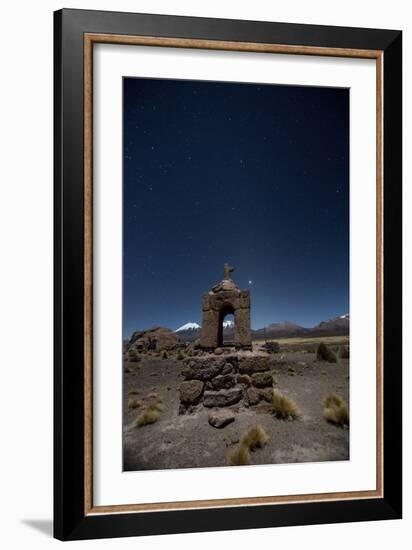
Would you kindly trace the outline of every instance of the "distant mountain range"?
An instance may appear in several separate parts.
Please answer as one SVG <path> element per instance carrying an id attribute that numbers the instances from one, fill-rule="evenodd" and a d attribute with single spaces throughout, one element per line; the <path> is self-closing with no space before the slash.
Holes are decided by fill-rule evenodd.
<path id="1" fill-rule="evenodd" d="M 309 336 L 327 336 L 344 335 L 349 334 L 350 317 L 348 313 L 329 320 L 320 322 L 318 325 L 310 328 L 303 327 L 289 321 L 286 321 L 270 324 L 265 327 L 256 330 L 252 330 L 252 338 L 257 340 L 262 339 L 272 339 L 290 337 Z M 195 340 L 200 337 L 201 326 L 194 322 L 189 322 L 174 330 L 182 340 L 188 342 Z M 233 335 L 234 329 L 234 321 L 224 321 L 223 325 L 224 329 L 224 334 L 229 337 Z"/>

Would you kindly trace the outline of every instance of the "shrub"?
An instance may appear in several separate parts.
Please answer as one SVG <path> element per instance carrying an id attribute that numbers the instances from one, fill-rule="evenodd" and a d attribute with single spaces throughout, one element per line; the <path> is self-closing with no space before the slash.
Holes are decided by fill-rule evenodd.
<path id="1" fill-rule="evenodd" d="M 256 425 L 248 430 L 241 439 L 240 443 L 241 447 L 243 445 L 247 447 L 252 451 L 258 448 L 265 446 L 268 442 L 269 438 L 262 426 Z"/>
<path id="2" fill-rule="evenodd" d="M 179 350 L 177 357 L 178 360 L 183 360 L 185 358 L 183 353 L 180 351 Z"/>
<path id="3" fill-rule="evenodd" d="M 158 419 L 160 415 L 160 412 L 155 410 L 146 410 L 142 412 L 142 414 L 137 418 L 136 423 L 137 427 L 142 427 L 142 426 L 155 423 Z"/>
<path id="4" fill-rule="evenodd" d="M 158 401 L 151 401 L 147 407 L 147 409 L 161 411 L 163 410 L 163 404 Z"/>
<path id="5" fill-rule="evenodd" d="M 322 402 L 324 416 L 327 421 L 342 427 L 349 425 L 349 413 L 347 405 L 343 398 L 335 394 L 331 394 L 325 398 Z"/>
<path id="6" fill-rule="evenodd" d="M 322 342 L 321 342 L 318 347 L 317 352 L 317 360 L 320 361 L 326 361 L 332 363 L 336 363 L 337 359 L 336 355 L 327 345 Z"/>
<path id="7" fill-rule="evenodd" d="M 227 459 L 229 465 L 233 466 L 250 465 L 251 463 L 251 458 L 250 454 L 249 447 L 245 445 L 240 444 L 234 449 L 228 453 Z"/>
<path id="8" fill-rule="evenodd" d="M 141 414 L 137 417 L 136 422 L 136 426 L 139 427 L 150 424 L 155 423 L 159 417 L 163 407 L 158 403 L 150 403 Z"/>
<path id="9" fill-rule="evenodd" d="M 162 354 L 162 358 L 165 359 L 169 358 L 168 357 L 168 354 L 166 350 L 164 350 Z"/>
<path id="10" fill-rule="evenodd" d="M 128 402 L 128 408 L 133 409 L 140 408 L 142 405 L 142 401 L 141 401 L 137 399 L 129 399 Z"/>
<path id="11" fill-rule="evenodd" d="M 127 393 L 130 395 L 138 395 L 139 391 L 140 390 L 134 389 L 132 390 L 131 390 Z"/>
<path id="12" fill-rule="evenodd" d="M 296 419 L 299 415 L 299 410 L 297 406 L 292 399 L 283 394 L 279 391 L 274 390 L 272 396 L 272 410 L 275 416 L 284 419 Z"/>
<path id="13" fill-rule="evenodd" d="M 263 343 L 262 349 L 270 353 L 279 353 L 280 351 L 280 346 L 278 342 L 276 341 L 271 341 L 264 344 Z"/>

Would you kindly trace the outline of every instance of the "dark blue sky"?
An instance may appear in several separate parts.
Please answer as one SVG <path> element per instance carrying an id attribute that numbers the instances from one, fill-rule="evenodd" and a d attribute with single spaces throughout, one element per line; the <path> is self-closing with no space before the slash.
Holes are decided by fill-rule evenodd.
<path id="1" fill-rule="evenodd" d="M 233 277 L 239 287 L 251 289 L 252 328 L 287 319 L 307 327 L 349 311 L 349 91 L 344 89 L 151 79 L 124 78 L 124 330 L 126 338 L 134 330 L 160 325 L 174 329 L 189 321 L 201 322 L 201 295 L 222 279 L 224 262 L 229 262 L 236 268 Z"/>

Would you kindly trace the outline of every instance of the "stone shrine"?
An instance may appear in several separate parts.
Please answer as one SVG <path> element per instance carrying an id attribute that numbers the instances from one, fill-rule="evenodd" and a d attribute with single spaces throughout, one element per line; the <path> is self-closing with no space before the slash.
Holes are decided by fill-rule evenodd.
<path id="1" fill-rule="evenodd" d="M 234 314 L 234 347 L 238 349 L 252 349 L 252 342 L 250 324 L 250 295 L 249 290 L 240 290 L 232 279 L 230 275 L 235 269 L 225 262 L 224 267 L 224 277 L 222 281 L 216 285 L 208 292 L 203 294 L 203 303 L 202 307 L 203 317 L 201 334 L 200 339 L 200 347 L 209 350 L 213 350 L 223 345 L 223 322 L 226 315 L 230 314 Z"/>

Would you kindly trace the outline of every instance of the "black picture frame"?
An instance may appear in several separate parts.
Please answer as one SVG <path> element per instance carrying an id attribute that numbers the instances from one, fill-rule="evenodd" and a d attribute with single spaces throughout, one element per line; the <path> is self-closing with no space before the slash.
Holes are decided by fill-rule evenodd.
<path id="1" fill-rule="evenodd" d="M 66 540 L 209 531 L 390 519 L 400 518 L 402 514 L 402 301 L 402 190 L 402 31 L 214 19 L 65 9 L 54 13 L 54 118 L 54 209 L 55 213 L 54 234 L 55 335 L 54 347 L 54 537 Z M 84 35 L 92 33 L 259 43 L 322 48 L 346 48 L 360 50 L 380 50 L 383 60 L 383 194 L 384 198 L 383 229 L 384 262 L 383 267 L 383 362 L 385 375 L 383 381 L 383 494 L 382 498 L 346 499 L 323 502 L 303 502 L 148 512 L 89 514 L 85 512 L 85 471 L 84 310 L 85 306 L 84 277 Z"/>

